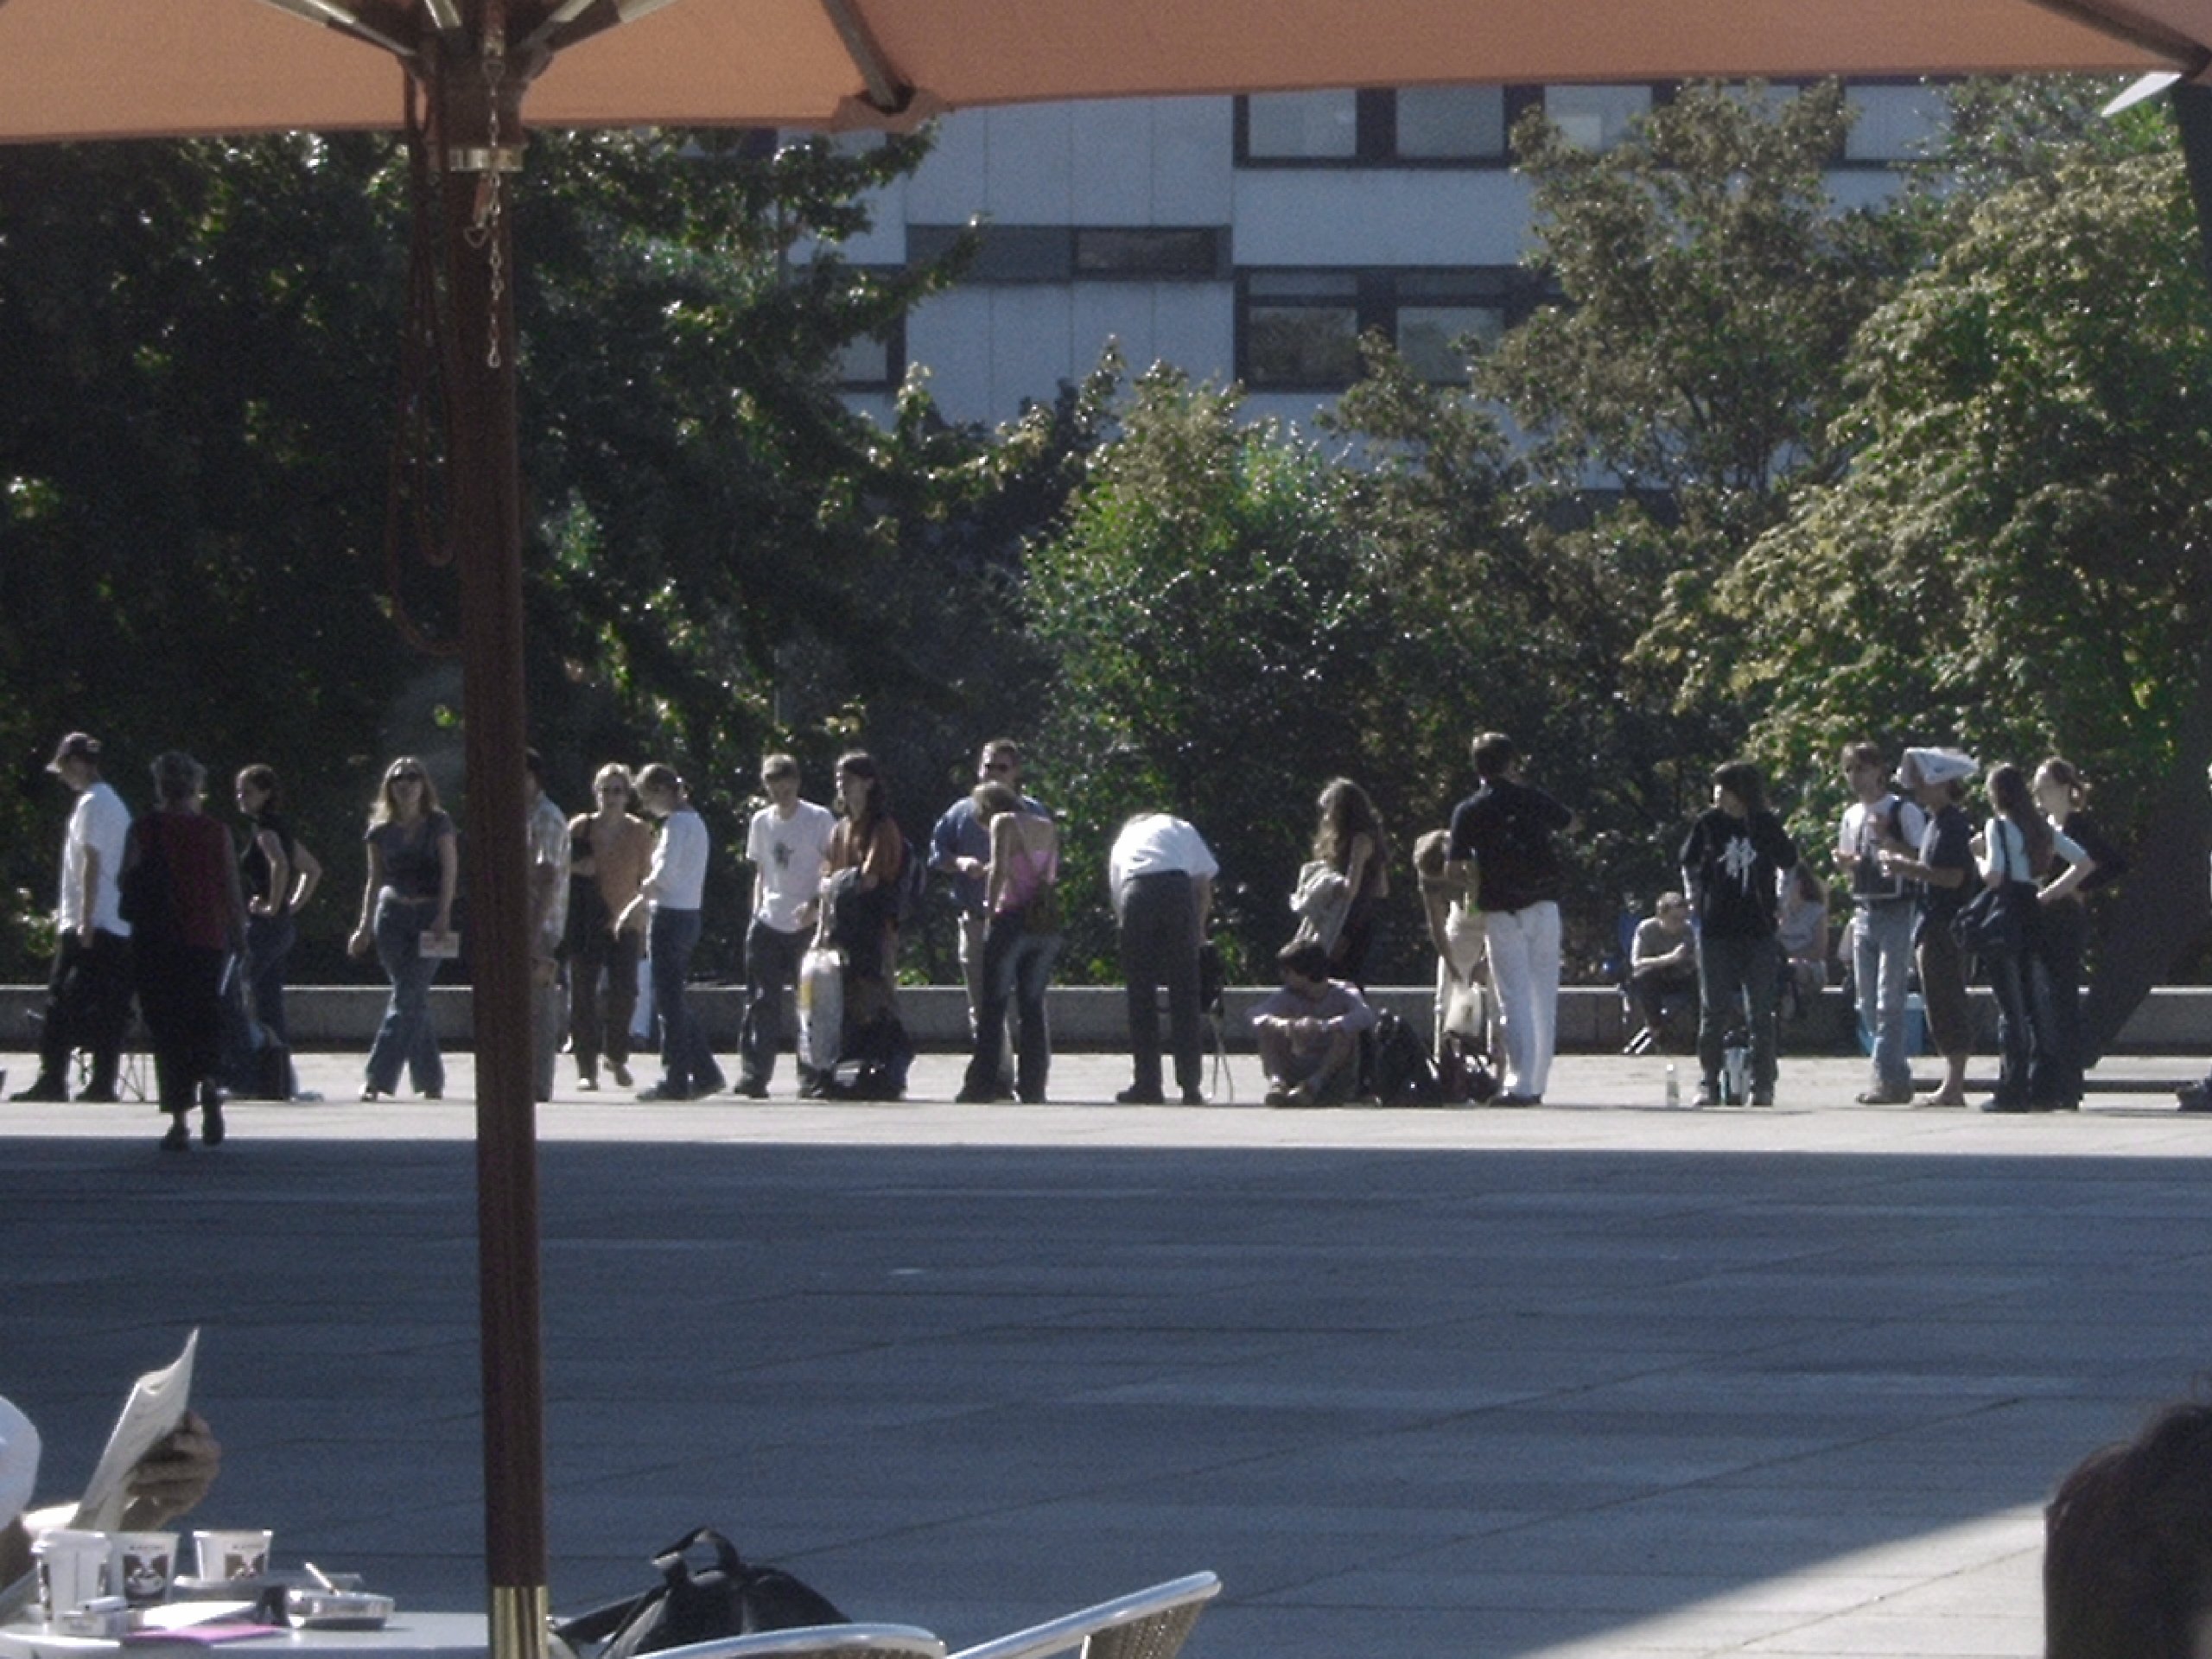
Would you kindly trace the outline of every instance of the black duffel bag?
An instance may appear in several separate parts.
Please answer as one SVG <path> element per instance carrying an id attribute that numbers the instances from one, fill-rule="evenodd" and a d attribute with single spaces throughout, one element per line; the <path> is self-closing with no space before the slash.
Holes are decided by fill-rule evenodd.
<path id="1" fill-rule="evenodd" d="M 702 1526 L 652 1556 L 664 1582 L 635 1597 L 607 1605 L 553 1626 L 553 1633 L 576 1650 L 603 1641 L 594 1659 L 621 1659 L 709 1639 L 804 1626 L 850 1622 L 830 1600 L 779 1567 L 746 1564 L 731 1541 L 717 1531 Z M 715 1563 L 695 1572 L 690 1558 L 693 1549 L 710 1546 Z"/>

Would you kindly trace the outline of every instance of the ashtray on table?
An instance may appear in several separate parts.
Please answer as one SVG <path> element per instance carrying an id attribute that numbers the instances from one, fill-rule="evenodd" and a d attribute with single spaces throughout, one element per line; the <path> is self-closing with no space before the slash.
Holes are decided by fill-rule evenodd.
<path id="1" fill-rule="evenodd" d="M 289 1623 L 296 1628 L 329 1630 L 374 1630 L 383 1629 L 397 1605 L 392 1596 L 350 1589 L 325 1589 L 319 1586 L 294 1586 L 286 1591 L 284 1611 Z"/>

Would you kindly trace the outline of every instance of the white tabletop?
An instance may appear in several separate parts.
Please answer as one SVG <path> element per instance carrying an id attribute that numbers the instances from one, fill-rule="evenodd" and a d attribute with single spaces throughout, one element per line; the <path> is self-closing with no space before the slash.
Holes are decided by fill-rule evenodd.
<path id="1" fill-rule="evenodd" d="M 188 1652 L 218 1659 L 485 1659 L 488 1648 L 487 1619 L 482 1613 L 411 1612 L 402 1608 L 378 1630 L 279 1630 L 267 1635 L 210 1645 L 186 1639 L 149 1639 L 143 1634 L 126 1644 L 114 1640 L 55 1635 L 40 1622 L 0 1626 L 0 1659 L 126 1659 L 139 1654 L 149 1659 L 181 1659 Z"/>

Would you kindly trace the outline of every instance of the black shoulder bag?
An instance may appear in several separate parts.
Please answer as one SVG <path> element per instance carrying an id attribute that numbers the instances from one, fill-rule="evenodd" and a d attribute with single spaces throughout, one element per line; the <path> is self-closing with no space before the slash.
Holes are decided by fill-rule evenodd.
<path id="1" fill-rule="evenodd" d="M 1981 958 L 2019 956 L 2025 946 L 2028 920 L 2025 906 L 2037 901 L 2031 888 L 2009 878 L 2009 853 L 2000 831 L 1999 854 L 2006 877 L 1996 887 L 1983 887 L 1951 919 L 1952 936 L 1961 949 Z"/>
<path id="2" fill-rule="evenodd" d="M 781 1567 L 746 1564 L 728 1538 L 702 1526 L 655 1554 L 652 1560 L 664 1581 L 639 1595 L 603 1606 L 554 1626 L 554 1633 L 575 1648 L 605 1640 L 594 1659 L 619 1659 L 728 1636 L 850 1621 L 828 1599 Z M 690 1553 L 702 1545 L 712 1547 L 715 1563 L 695 1572 Z"/>

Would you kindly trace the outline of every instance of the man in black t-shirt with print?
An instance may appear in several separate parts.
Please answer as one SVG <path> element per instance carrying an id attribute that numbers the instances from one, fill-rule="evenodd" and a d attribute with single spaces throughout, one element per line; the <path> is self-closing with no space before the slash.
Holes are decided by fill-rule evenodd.
<path id="1" fill-rule="evenodd" d="M 1698 954 L 1700 1004 L 1698 1049 L 1702 1076 L 1699 1104 L 1718 1103 L 1724 1045 L 1730 1028 L 1741 1020 L 1749 1028 L 1751 1071 L 1749 1104 L 1772 1106 L 1777 1077 L 1777 1010 L 1783 954 L 1776 935 L 1778 877 L 1798 862 L 1796 845 L 1764 802 L 1763 781 L 1754 764 L 1739 759 L 1720 766 L 1713 773 L 1713 807 L 1698 818 L 1681 849 L 1680 862 L 1700 930 Z"/>

